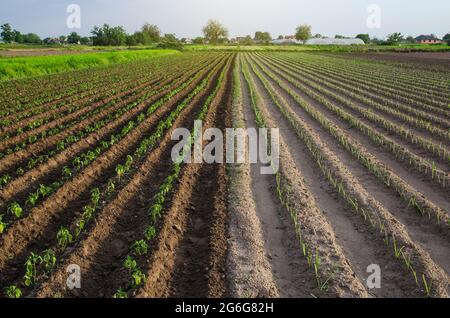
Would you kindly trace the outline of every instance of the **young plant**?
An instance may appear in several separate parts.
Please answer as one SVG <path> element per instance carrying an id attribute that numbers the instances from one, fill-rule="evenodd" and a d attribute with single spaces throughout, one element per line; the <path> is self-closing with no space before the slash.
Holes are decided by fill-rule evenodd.
<path id="1" fill-rule="evenodd" d="M 91 201 L 96 207 L 99 202 L 100 198 L 100 190 L 97 188 L 96 188 L 91 191 Z"/>
<path id="2" fill-rule="evenodd" d="M 136 288 L 145 282 L 146 278 L 146 275 L 140 270 L 136 268 L 131 275 L 131 279 L 132 287 L 135 288 Z"/>
<path id="3" fill-rule="evenodd" d="M 46 249 L 42 254 L 42 258 L 45 268 L 46 273 L 50 273 L 53 269 L 55 264 L 56 264 L 56 256 L 52 249 Z"/>
<path id="4" fill-rule="evenodd" d="M 155 239 L 156 234 L 156 230 L 154 226 L 149 226 L 146 230 L 145 234 L 145 238 L 147 241 L 151 241 L 154 237 Z"/>
<path id="5" fill-rule="evenodd" d="M 43 260 L 41 256 L 37 255 L 38 254 L 31 253 L 31 255 L 30 255 L 25 263 L 25 267 L 26 271 L 24 277 L 24 282 L 25 286 L 29 287 L 33 285 L 35 283 L 36 279 L 37 272 L 36 268 L 37 264 L 41 264 Z"/>
<path id="6" fill-rule="evenodd" d="M 120 287 L 116 292 L 115 294 L 114 292 L 113 298 L 128 298 L 128 296 L 127 292 L 123 291 Z"/>
<path id="7" fill-rule="evenodd" d="M 8 208 L 8 213 L 12 214 L 13 215 L 17 217 L 15 218 L 20 218 L 22 215 L 23 210 L 20 205 L 16 202 L 14 202 L 10 204 Z"/>
<path id="8" fill-rule="evenodd" d="M 13 285 L 12 285 L 5 288 L 5 293 L 7 298 L 19 298 L 22 296 L 22 292 L 21 291 L 17 286 Z"/>
<path id="9" fill-rule="evenodd" d="M 131 273 L 135 270 L 137 266 L 137 262 L 130 256 L 126 256 L 128 257 L 126 258 L 123 265 L 125 269 L 126 269 Z"/>
<path id="10" fill-rule="evenodd" d="M 148 250 L 148 246 L 145 240 L 139 240 L 134 243 L 132 248 L 137 255 L 143 255 L 147 254 Z"/>
<path id="11" fill-rule="evenodd" d="M 6 228 L 7 226 L 7 225 L 3 220 L 4 215 L 0 215 L 0 234 L 2 234 Z"/>
<path id="12" fill-rule="evenodd" d="M 123 165 L 119 164 L 116 167 L 116 172 L 119 179 L 120 180 L 125 173 L 125 167 Z"/>
<path id="13" fill-rule="evenodd" d="M 57 234 L 57 236 L 58 246 L 59 246 L 61 250 L 65 250 L 67 246 L 67 245 L 71 243 L 73 239 L 73 237 L 69 230 L 70 229 L 64 228 L 66 227 L 61 227 Z"/>

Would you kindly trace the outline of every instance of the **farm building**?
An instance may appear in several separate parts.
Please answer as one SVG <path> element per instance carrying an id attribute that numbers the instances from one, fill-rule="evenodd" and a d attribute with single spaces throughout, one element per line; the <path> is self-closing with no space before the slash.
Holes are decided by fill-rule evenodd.
<path id="1" fill-rule="evenodd" d="M 433 35 L 421 35 L 415 38 L 415 39 L 417 43 L 422 44 L 439 44 L 444 42 Z"/>

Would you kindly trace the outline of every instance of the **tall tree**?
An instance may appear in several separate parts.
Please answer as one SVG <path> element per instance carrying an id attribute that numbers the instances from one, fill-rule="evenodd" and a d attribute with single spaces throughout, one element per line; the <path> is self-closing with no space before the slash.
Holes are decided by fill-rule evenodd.
<path id="1" fill-rule="evenodd" d="M 307 25 L 300 25 L 296 30 L 295 37 L 298 41 L 302 41 L 304 45 L 308 39 L 311 38 L 311 26 Z"/>
<path id="2" fill-rule="evenodd" d="M 265 44 L 268 44 L 272 39 L 272 38 L 269 32 L 265 32 L 257 31 L 255 34 L 254 40 L 257 42 L 261 42 Z"/>
<path id="3" fill-rule="evenodd" d="M 118 46 L 126 44 L 127 35 L 123 27 L 121 26 L 112 27 L 105 23 L 102 27 L 95 26 L 91 32 L 93 36 L 92 39 L 94 45 L 105 46 Z"/>
<path id="4" fill-rule="evenodd" d="M 370 38 L 369 34 L 359 34 L 355 37 L 361 39 L 363 41 L 364 41 L 365 44 L 368 44 L 370 42 Z"/>
<path id="5" fill-rule="evenodd" d="M 203 29 L 203 32 L 206 39 L 209 43 L 215 45 L 218 43 L 220 39 L 229 37 L 228 36 L 228 31 L 222 24 L 217 21 L 211 19 Z"/>
<path id="6" fill-rule="evenodd" d="M 71 32 L 67 38 L 67 42 L 70 44 L 77 44 L 81 42 L 81 36 L 76 33 L 77 32 L 72 32 L 72 34 Z"/>
<path id="7" fill-rule="evenodd" d="M 393 45 L 398 44 L 404 40 L 404 38 L 402 34 L 398 32 L 388 35 L 388 37 L 386 43 L 390 45 Z"/>
<path id="8" fill-rule="evenodd" d="M 144 39 L 146 43 L 141 43 L 143 44 L 147 44 L 154 43 L 159 41 L 161 36 L 160 37 L 161 32 L 158 26 L 149 24 L 150 23 L 147 23 L 142 26 L 141 31 L 143 33 L 144 37 Z"/>
<path id="9" fill-rule="evenodd" d="M 2 40 L 6 43 L 10 43 L 14 41 L 15 34 L 14 33 L 10 24 L 9 23 L 5 23 L 7 24 L 4 24 L 0 27 L 2 31 L 0 34 L 2 38 Z"/>
<path id="10" fill-rule="evenodd" d="M 447 33 L 443 38 L 444 42 L 445 40 L 449 46 L 450 44 L 450 33 Z"/>

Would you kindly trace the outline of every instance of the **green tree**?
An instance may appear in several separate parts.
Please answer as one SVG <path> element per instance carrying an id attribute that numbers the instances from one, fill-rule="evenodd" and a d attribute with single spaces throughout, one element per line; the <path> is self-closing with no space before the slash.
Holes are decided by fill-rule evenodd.
<path id="1" fill-rule="evenodd" d="M 254 40 L 257 42 L 259 42 L 263 43 L 267 45 L 272 39 L 272 38 L 269 32 L 265 32 L 257 31 L 255 34 Z"/>
<path id="2" fill-rule="evenodd" d="M 308 39 L 311 38 L 311 26 L 307 25 L 300 25 L 296 30 L 295 37 L 298 41 L 302 41 L 304 45 Z"/>
<path id="3" fill-rule="evenodd" d="M 404 38 L 402 34 L 398 32 L 388 35 L 387 41 L 386 39 L 386 44 L 390 45 L 394 45 L 398 44 L 404 40 Z"/>
<path id="4" fill-rule="evenodd" d="M 283 40 L 284 38 L 284 36 L 283 35 L 279 35 L 278 38 L 278 40 Z"/>
<path id="5" fill-rule="evenodd" d="M 14 42 L 19 43 L 24 43 L 24 37 L 19 31 L 15 30 L 13 31 L 14 33 Z"/>
<path id="6" fill-rule="evenodd" d="M 445 40 L 449 46 L 450 44 L 450 33 L 447 33 L 443 38 L 444 42 Z"/>
<path id="7" fill-rule="evenodd" d="M 239 43 L 239 44 L 249 46 L 254 44 L 254 41 L 250 35 L 247 35 L 247 36 L 240 40 Z"/>
<path id="8" fill-rule="evenodd" d="M 416 42 L 414 37 L 412 36 L 408 36 L 405 40 L 407 43 L 414 44 Z"/>
<path id="9" fill-rule="evenodd" d="M 183 50 L 183 44 L 178 40 L 174 34 L 166 34 L 160 39 L 160 43 L 158 44 L 158 48 L 169 49 Z"/>
<path id="10" fill-rule="evenodd" d="M 203 29 L 203 32 L 206 39 L 210 44 L 216 45 L 219 41 L 220 39 L 229 37 L 228 36 L 228 30 L 221 24 L 217 21 L 211 19 Z"/>
<path id="11" fill-rule="evenodd" d="M 205 44 L 205 39 L 202 37 L 196 37 L 193 41 L 194 44 L 199 45 Z"/>
<path id="12" fill-rule="evenodd" d="M 29 34 L 24 35 L 24 43 L 35 44 L 41 44 L 42 42 L 42 41 L 38 35 L 33 33 L 29 33 Z"/>
<path id="13" fill-rule="evenodd" d="M 72 32 L 72 34 L 71 32 L 67 38 L 67 42 L 70 44 L 79 44 L 77 43 L 81 42 L 81 36 L 76 33 L 77 32 Z"/>
<path id="14" fill-rule="evenodd" d="M 7 24 L 4 24 L 0 27 L 2 31 L 0 34 L 2 39 L 5 43 L 10 43 L 14 41 L 15 35 L 10 24 L 9 23 L 5 23 Z"/>
<path id="15" fill-rule="evenodd" d="M 159 41 L 160 41 L 161 36 L 161 32 L 158 26 L 149 24 L 150 23 L 147 23 L 142 26 L 141 30 L 143 37 L 145 43 L 141 43 L 146 44 L 155 43 Z"/>
<path id="16" fill-rule="evenodd" d="M 80 41 L 82 45 L 87 45 L 91 44 L 91 39 L 88 37 L 82 37 Z"/>
<path id="17" fill-rule="evenodd" d="M 361 39 L 366 44 L 370 43 L 370 38 L 369 34 L 359 34 L 355 37 Z"/>
<path id="18" fill-rule="evenodd" d="M 93 36 L 92 39 L 94 45 L 105 46 L 116 46 L 125 45 L 127 36 L 126 32 L 122 26 L 112 27 L 105 23 L 102 27 L 95 26 L 91 32 Z"/>

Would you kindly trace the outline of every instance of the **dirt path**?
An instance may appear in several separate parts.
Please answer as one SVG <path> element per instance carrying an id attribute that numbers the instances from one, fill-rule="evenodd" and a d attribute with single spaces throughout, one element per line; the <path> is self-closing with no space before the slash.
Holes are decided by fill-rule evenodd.
<path id="1" fill-rule="evenodd" d="M 285 212 L 275 195 L 275 179 L 274 175 L 262 175 L 261 170 L 262 164 L 251 164 L 251 181 L 257 216 L 261 224 L 266 256 L 271 266 L 273 277 L 278 290 L 279 296 L 283 298 L 299 298 L 311 297 L 311 294 L 318 294 L 313 273 L 310 272 L 306 261 L 301 254 L 301 249 L 295 234 L 295 230 L 291 220 L 287 217 Z M 257 128 L 255 121 L 255 117 L 251 109 L 250 100 L 248 89 L 244 83 L 243 88 L 243 102 L 245 122 L 247 128 Z M 242 77 L 240 82 L 245 83 Z"/>

